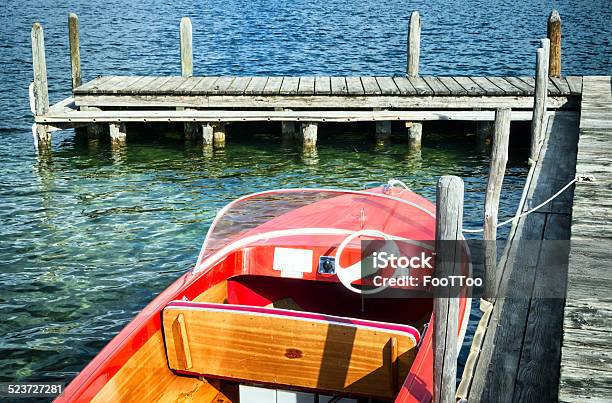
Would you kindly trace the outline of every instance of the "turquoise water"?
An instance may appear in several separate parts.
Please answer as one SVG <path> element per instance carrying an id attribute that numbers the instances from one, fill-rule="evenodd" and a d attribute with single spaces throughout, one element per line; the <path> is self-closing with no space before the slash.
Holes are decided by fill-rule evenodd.
<path id="1" fill-rule="evenodd" d="M 441 128 L 426 128 L 423 152 L 410 154 L 402 140 L 380 150 L 364 132 L 338 139 L 322 127 L 317 155 L 302 156 L 296 148 L 281 145 L 277 127 L 228 138 L 227 149 L 210 153 L 181 141 L 165 138 L 153 127 L 139 138 L 129 137 L 127 147 L 114 151 L 106 141 L 76 139 L 71 131 L 55 132 L 51 152 L 39 156 L 34 152 L 30 127 L 32 122 L 27 101 L 27 87 L 31 77 L 29 33 L 32 22 L 41 20 L 45 28 L 51 97 L 54 102 L 68 95 L 70 74 L 67 46 L 67 12 L 74 11 L 80 16 L 83 69 L 86 79 L 101 74 L 179 74 L 177 25 L 182 15 L 191 15 L 194 26 L 195 74 L 401 74 L 404 68 L 406 20 L 413 8 L 419 9 L 424 17 L 422 67 L 423 74 L 531 74 L 537 40 L 545 33 L 545 20 L 552 3 L 532 1 L 524 3 L 491 2 L 495 6 L 483 7 L 476 2 L 341 2 L 335 1 L 287 2 L 209 1 L 201 3 L 181 1 L 143 5 L 120 2 L 91 2 L 69 8 L 64 1 L 32 2 L 25 7 L 16 2 L 4 3 L 0 17 L 0 116 L 0 381 L 69 381 L 145 305 L 194 263 L 205 232 L 216 211 L 234 198 L 247 193 L 279 187 L 320 186 L 357 189 L 377 185 L 392 177 L 403 179 L 414 191 L 434 200 L 436 179 L 444 174 L 460 175 L 466 182 L 465 227 L 480 227 L 489 153 L 459 128 L 441 136 Z M 605 2 L 555 2 L 565 20 L 563 70 L 572 74 L 610 74 L 610 12 Z M 526 171 L 526 128 L 516 128 L 502 199 L 502 218 L 512 214 L 518 203 Z"/>

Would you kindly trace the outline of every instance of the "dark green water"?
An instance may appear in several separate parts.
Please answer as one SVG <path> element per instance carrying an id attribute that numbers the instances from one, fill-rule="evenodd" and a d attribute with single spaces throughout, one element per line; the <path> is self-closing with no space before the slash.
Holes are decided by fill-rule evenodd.
<path id="1" fill-rule="evenodd" d="M 437 177 L 447 174 L 459 175 L 466 181 L 465 227 L 480 227 L 489 153 L 457 130 L 442 138 L 426 128 L 422 153 L 409 155 L 402 140 L 384 149 L 376 149 L 371 139 L 362 134 L 336 141 L 322 130 L 317 155 L 305 157 L 270 134 L 228 139 L 228 149 L 210 154 L 177 140 L 165 140 L 152 130 L 143 138 L 129 138 L 127 148 L 113 151 L 107 141 L 76 141 L 71 131 L 55 133 L 51 152 L 40 157 L 33 150 L 27 88 L 32 78 L 29 36 L 32 22 L 39 20 L 44 24 L 51 100 L 55 102 L 68 95 L 70 78 L 67 42 L 67 12 L 74 11 L 80 16 L 83 69 L 86 80 L 101 74 L 179 74 L 177 23 L 184 14 L 193 18 L 195 74 L 332 75 L 377 75 L 400 74 L 404 71 L 407 15 L 415 8 L 423 15 L 421 66 L 422 74 L 532 74 L 537 43 L 545 33 L 545 20 L 552 6 L 558 7 L 564 20 L 563 71 L 569 74 L 610 74 L 610 8 L 607 1 L 514 2 L 374 1 L 239 1 L 169 2 L 92 1 L 73 5 L 59 0 L 22 2 L 11 0 L 0 5 L 0 280 L 0 381 L 69 381 L 145 305 L 194 263 L 205 233 L 216 211 L 229 201 L 246 193 L 280 187 L 321 186 L 357 189 L 377 185 L 392 177 L 402 179 L 414 190 L 433 200 Z M 526 173 L 525 141 L 520 148 L 513 147 L 503 191 L 501 219 L 510 216 L 516 208 Z M 517 132 L 515 147 L 525 132 Z"/>

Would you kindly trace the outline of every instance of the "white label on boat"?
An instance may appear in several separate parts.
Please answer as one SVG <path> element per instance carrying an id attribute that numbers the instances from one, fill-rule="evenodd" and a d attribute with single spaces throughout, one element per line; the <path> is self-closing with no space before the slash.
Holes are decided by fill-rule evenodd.
<path id="1" fill-rule="evenodd" d="M 281 271 L 281 277 L 288 277 L 301 278 L 303 273 L 308 273 L 312 272 L 313 250 L 275 247 L 274 254 L 273 270 Z"/>

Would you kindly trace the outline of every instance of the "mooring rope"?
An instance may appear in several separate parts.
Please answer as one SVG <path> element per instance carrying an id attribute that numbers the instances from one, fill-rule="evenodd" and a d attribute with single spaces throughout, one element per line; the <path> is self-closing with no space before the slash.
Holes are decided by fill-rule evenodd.
<path id="1" fill-rule="evenodd" d="M 580 180 L 577 176 L 552 196 L 546 200 L 535 207 L 512 218 L 497 224 L 496 228 L 500 227 L 518 220 L 519 219 L 526 216 L 531 213 L 539 209 L 553 200 L 561 194 L 573 184 Z M 463 229 L 462 231 L 466 233 L 479 233 L 484 232 L 484 228 L 480 229 Z"/>

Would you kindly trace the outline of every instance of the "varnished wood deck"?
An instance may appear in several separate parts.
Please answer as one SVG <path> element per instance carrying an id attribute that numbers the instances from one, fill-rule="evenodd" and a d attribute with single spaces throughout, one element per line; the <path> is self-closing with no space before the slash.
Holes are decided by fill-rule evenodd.
<path id="1" fill-rule="evenodd" d="M 612 200 L 610 192 L 612 188 L 612 83 L 609 77 L 585 77 L 581 111 L 580 132 L 576 170 L 578 175 L 594 177 L 594 182 L 581 182 L 576 185 L 572 215 L 572 230 L 567 295 L 565 312 L 559 400 L 564 402 L 609 401 L 612 397 L 612 278 L 611 262 L 612 250 Z"/>

